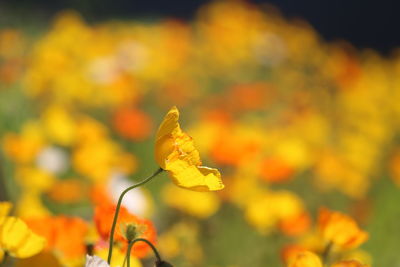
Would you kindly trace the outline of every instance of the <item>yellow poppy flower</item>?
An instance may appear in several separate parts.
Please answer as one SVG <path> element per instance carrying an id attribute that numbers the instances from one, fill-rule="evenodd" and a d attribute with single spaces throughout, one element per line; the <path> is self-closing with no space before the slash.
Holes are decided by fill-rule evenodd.
<path id="1" fill-rule="evenodd" d="M 6 251 L 12 256 L 18 258 L 25 258 L 30 257 L 40 252 L 44 247 L 45 243 L 45 239 L 33 233 L 21 219 L 10 216 L 0 218 L 0 248 L 2 251 Z"/>
<path id="2" fill-rule="evenodd" d="M 179 116 L 179 110 L 174 106 L 167 114 L 164 119 L 159 128 L 156 136 L 155 155 L 156 160 L 160 167 L 168 172 L 170 177 L 177 186 L 196 191 L 211 191 L 220 190 L 224 188 L 219 170 L 202 166 L 198 150 L 194 146 L 193 139 L 187 134 L 182 131 L 178 122 Z"/>
<path id="3" fill-rule="evenodd" d="M 294 255 L 293 256 L 293 257 L 289 259 L 288 267 L 323 267 L 322 263 L 318 256 L 315 254 L 309 251 L 304 251 Z"/>

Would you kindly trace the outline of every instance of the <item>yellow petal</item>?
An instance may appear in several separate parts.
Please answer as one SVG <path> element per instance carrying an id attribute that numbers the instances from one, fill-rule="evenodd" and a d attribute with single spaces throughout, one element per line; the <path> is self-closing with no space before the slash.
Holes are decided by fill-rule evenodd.
<path id="1" fill-rule="evenodd" d="M 156 161 L 162 169 L 166 168 L 165 164 L 166 160 L 173 151 L 174 149 L 174 140 L 171 135 L 166 135 L 156 140 L 155 148 L 155 159 Z"/>
<path id="2" fill-rule="evenodd" d="M 191 164 L 199 166 L 201 163 L 200 157 L 198 152 L 194 145 L 193 139 L 189 135 L 181 131 L 178 121 L 179 117 L 179 112 L 176 107 L 173 107 L 168 113 L 165 117 L 159 128 L 156 139 L 155 150 L 155 156 L 156 160 L 160 167 L 164 169 L 166 168 L 165 163 L 167 160 L 171 160 L 171 158 L 183 158 Z"/>
<path id="3" fill-rule="evenodd" d="M 9 213 L 12 207 L 12 204 L 9 202 L 0 202 L 0 217 L 7 216 Z"/>
<path id="4" fill-rule="evenodd" d="M 166 163 L 166 170 L 168 170 L 171 178 L 176 185 L 181 187 L 195 191 L 213 191 L 220 190 L 224 188 L 219 171 L 215 169 L 204 167 L 200 167 L 190 164 L 184 160 L 177 159 Z"/>
<path id="5" fill-rule="evenodd" d="M 182 132 L 175 137 L 175 148 L 174 153 L 170 153 L 172 154 L 168 157 L 168 160 L 172 160 L 175 158 L 183 159 L 189 163 L 189 164 L 199 166 L 202 164 L 201 162 L 199 153 L 197 149 L 195 148 L 193 138 L 188 135 L 187 134 Z"/>
<path id="6" fill-rule="evenodd" d="M 19 247 L 13 251 L 10 251 L 14 257 L 21 258 L 27 258 L 37 254 L 42 251 L 44 247 L 46 242 L 44 238 L 35 234 L 31 231 L 30 233 L 27 237 L 25 242 Z"/>
<path id="7" fill-rule="evenodd" d="M 299 253 L 293 257 L 294 258 L 289 259 L 289 263 L 288 267 L 323 267 L 322 263 L 318 256 L 315 254 L 311 252 L 307 251 L 302 251 L 304 252 Z"/>
<path id="8" fill-rule="evenodd" d="M 175 107 L 172 107 L 164 118 L 164 119 L 159 128 L 156 135 L 156 140 L 157 140 L 165 136 L 173 133 L 177 131 L 180 131 L 180 127 L 178 122 L 179 118 L 179 113 L 178 109 L 174 106 Z"/>
<path id="9" fill-rule="evenodd" d="M 193 140 L 190 136 L 182 131 L 178 122 L 179 116 L 179 110 L 174 106 L 165 117 L 158 130 L 156 139 L 155 152 L 155 158 L 160 167 L 168 171 L 171 178 L 176 185 L 188 189 L 196 191 L 208 191 L 221 190 L 224 186 L 221 180 L 221 176 L 218 170 L 205 167 L 201 167 L 201 162 L 198 150 L 195 148 Z"/>
<path id="10" fill-rule="evenodd" d="M 3 223 L 0 227 L 0 246 L 5 250 L 9 252 L 11 256 L 20 258 L 24 258 L 32 256 L 40 252 L 43 248 L 45 244 L 45 239 L 33 233 L 21 219 L 15 217 L 6 217 Z"/>

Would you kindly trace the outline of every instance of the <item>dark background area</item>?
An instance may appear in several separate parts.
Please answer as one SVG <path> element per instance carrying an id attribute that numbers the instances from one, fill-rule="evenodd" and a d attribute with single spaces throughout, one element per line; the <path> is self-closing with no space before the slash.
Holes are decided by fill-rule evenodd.
<path id="1" fill-rule="evenodd" d="M 375 0 L 366 1 L 344 0 L 332 0 L 328 1 L 314 0 L 253 0 L 252 3 L 270 3 L 278 7 L 286 17 L 300 17 L 307 21 L 327 40 L 345 39 L 359 48 L 371 47 L 385 54 L 400 45 L 400 1 L 390 0 L 379 1 Z M 0 0 L 0 8 L 5 8 L 9 11 L 27 11 L 33 13 L 38 12 L 46 18 L 51 18 L 57 11 L 67 8 L 75 9 L 82 13 L 86 19 L 90 20 L 120 18 L 172 16 L 183 19 L 190 19 L 199 7 L 210 1 L 198 0 L 150 0 L 144 1 L 124 0 Z"/>

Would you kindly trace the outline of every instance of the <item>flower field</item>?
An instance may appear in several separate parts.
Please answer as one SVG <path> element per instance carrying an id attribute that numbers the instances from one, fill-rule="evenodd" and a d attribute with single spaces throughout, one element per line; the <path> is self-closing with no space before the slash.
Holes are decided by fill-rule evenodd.
<path id="1" fill-rule="evenodd" d="M 69 267 L 102 266 L 255 267 L 345 267 L 400 266 L 399 244 L 400 190 L 400 53 L 383 56 L 371 49 L 357 49 L 345 41 L 327 42 L 305 21 L 286 17 L 273 7 L 254 5 L 244 1 L 215 1 L 203 6 L 191 20 L 183 21 L 171 18 L 88 21 L 83 15 L 71 10 L 62 11 L 47 24 L 0 25 L 0 266 L 65 266 Z"/>

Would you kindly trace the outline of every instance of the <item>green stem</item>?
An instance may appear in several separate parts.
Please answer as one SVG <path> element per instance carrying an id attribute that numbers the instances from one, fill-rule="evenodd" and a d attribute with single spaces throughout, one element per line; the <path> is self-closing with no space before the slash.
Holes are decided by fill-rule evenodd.
<path id="1" fill-rule="evenodd" d="M 164 169 L 160 168 L 152 174 L 152 175 L 140 182 L 130 187 L 129 187 L 122 192 L 118 200 L 114 216 L 110 234 L 109 245 L 108 257 L 107 261 L 109 265 L 111 263 L 112 253 L 114 238 L 114 234 L 117 221 L 121 204 L 123 199 L 124 195 L 131 190 L 142 185 L 143 185 L 151 180 L 156 176 L 162 172 L 163 170 Z"/>
<path id="2" fill-rule="evenodd" d="M 129 243 L 128 246 L 127 253 L 126 257 L 127 267 L 130 267 L 130 262 L 131 250 L 133 246 L 135 241 L 133 241 Z"/>
<path id="3" fill-rule="evenodd" d="M 322 256 L 322 260 L 324 264 L 327 264 L 329 257 L 329 255 L 331 251 L 333 246 L 333 242 L 331 240 L 327 245 L 322 253 L 321 258 Z"/>
<path id="4" fill-rule="evenodd" d="M 131 257 L 129 256 L 131 255 L 127 254 L 124 259 L 122 267 L 125 267 L 127 261 L 127 257 Z M 129 248 L 129 244 L 128 242 L 128 246 Z"/>
<path id="5" fill-rule="evenodd" d="M 160 255 L 155 247 L 151 242 L 146 239 L 142 238 L 138 238 L 129 243 L 127 253 L 127 258 L 126 256 L 127 262 L 127 267 L 130 267 L 130 258 L 131 250 L 134 244 L 135 243 L 141 241 L 147 243 L 152 249 L 156 257 L 158 262 L 161 262 L 161 258 Z"/>
<path id="6" fill-rule="evenodd" d="M 5 201 L 9 200 L 9 198 L 7 192 L 7 188 L 9 188 L 7 183 L 4 177 L 4 175 L 3 170 L 4 172 L 3 165 L 4 162 L 0 154 L 0 185 L 1 183 L 0 190 L 0 201 Z"/>
<path id="7" fill-rule="evenodd" d="M 4 253 L 2 263 L 1 261 L 0 266 L 7 266 L 7 263 L 9 256 L 8 252 L 5 251 Z"/>

